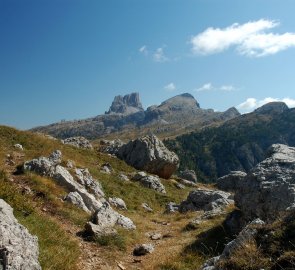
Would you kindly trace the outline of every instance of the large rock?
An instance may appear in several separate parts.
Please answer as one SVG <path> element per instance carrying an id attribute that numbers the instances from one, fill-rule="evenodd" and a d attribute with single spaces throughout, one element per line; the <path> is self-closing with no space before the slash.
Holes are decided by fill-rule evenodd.
<path id="1" fill-rule="evenodd" d="M 137 172 L 132 179 L 135 181 L 139 181 L 143 186 L 157 191 L 165 194 L 166 192 L 164 185 L 161 182 L 158 176 L 147 175 L 145 172 Z"/>
<path id="2" fill-rule="evenodd" d="M 130 141 L 130 142 L 122 146 L 119 150 L 117 156 L 128 164 L 140 170 L 144 170 L 150 173 L 155 174 L 163 178 L 167 179 L 176 171 L 179 166 L 179 159 L 176 154 L 168 150 L 165 146 L 156 136 L 152 135 L 147 135 L 138 139 Z"/>
<path id="3" fill-rule="evenodd" d="M 38 243 L 38 239 L 36 236 L 32 236 L 24 226 L 20 225 L 16 219 L 13 214 L 13 210 L 4 200 L 0 199 L 0 269 L 19 270 L 24 269 L 37 270 L 41 270 L 41 267 L 38 261 L 39 251 Z"/>
<path id="4" fill-rule="evenodd" d="M 104 202 L 102 206 L 97 210 L 93 216 L 93 223 L 97 225 L 101 228 L 111 228 L 117 225 L 129 230 L 134 230 L 136 227 L 132 221 L 132 220 L 124 216 L 113 210 L 108 202 Z"/>
<path id="5" fill-rule="evenodd" d="M 276 144 L 271 146 L 268 157 L 254 168 L 245 178 L 242 185 L 239 185 L 235 195 L 235 202 L 242 212 L 246 220 L 250 221 L 257 217 L 265 221 L 271 221 L 278 217 L 282 212 L 295 208 L 295 148 L 280 144 Z"/>
<path id="6" fill-rule="evenodd" d="M 86 138 L 79 136 L 81 137 L 72 137 L 62 140 L 63 145 L 64 144 L 71 145 L 78 148 L 87 149 L 93 149 L 93 147 L 91 143 Z"/>
<path id="7" fill-rule="evenodd" d="M 229 174 L 219 178 L 217 181 L 216 186 L 217 184 L 218 189 L 226 191 L 235 191 L 238 187 L 239 185 L 243 185 L 243 180 L 246 176 L 247 175 L 245 172 L 237 171 L 233 171 Z"/>
<path id="8" fill-rule="evenodd" d="M 191 182 L 197 183 L 197 178 L 196 174 L 194 170 L 183 170 L 185 171 L 181 171 L 179 175 L 180 178 L 187 180 Z"/>
<path id="9" fill-rule="evenodd" d="M 200 210 L 209 211 L 217 211 L 221 210 L 233 202 L 230 198 L 231 194 L 226 192 L 214 190 L 204 189 L 196 189 L 198 190 L 191 191 L 186 200 L 181 203 L 179 209 L 180 212 L 195 211 L 202 211 Z"/>

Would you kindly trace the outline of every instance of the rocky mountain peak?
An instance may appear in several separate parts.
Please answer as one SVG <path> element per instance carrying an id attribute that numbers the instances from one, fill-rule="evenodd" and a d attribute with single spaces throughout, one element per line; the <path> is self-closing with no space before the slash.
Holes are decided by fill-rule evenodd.
<path id="1" fill-rule="evenodd" d="M 287 105 L 283 102 L 272 102 L 268 103 L 255 110 L 256 113 L 263 114 L 276 114 L 283 113 L 283 112 L 288 110 L 289 109 Z"/>
<path id="2" fill-rule="evenodd" d="M 127 115 L 138 112 L 144 110 L 140 101 L 139 94 L 140 93 L 133 93 L 123 96 L 120 95 L 115 97 L 109 110 L 106 114 L 122 114 Z"/>
<path id="3" fill-rule="evenodd" d="M 228 118 L 232 118 L 236 117 L 240 115 L 239 111 L 234 107 L 232 107 L 230 108 L 223 113 L 224 117 Z"/>
<path id="4" fill-rule="evenodd" d="M 200 108 L 200 106 L 196 99 L 190 94 L 189 93 L 185 93 L 173 97 L 163 102 L 159 107 L 165 107 L 165 106 L 181 108 L 192 108 L 190 107 L 196 108 Z"/>

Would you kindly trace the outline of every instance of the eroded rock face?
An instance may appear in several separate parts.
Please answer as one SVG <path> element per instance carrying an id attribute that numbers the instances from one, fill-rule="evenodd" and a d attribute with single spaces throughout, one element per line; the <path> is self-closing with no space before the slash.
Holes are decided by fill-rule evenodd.
<path id="1" fill-rule="evenodd" d="M 216 186 L 217 184 L 218 189 L 226 191 L 235 191 L 238 187 L 239 185 L 243 185 L 243 180 L 246 176 L 247 175 L 245 172 L 237 171 L 233 171 L 229 174 L 219 178 L 217 181 Z"/>
<path id="2" fill-rule="evenodd" d="M 271 221 L 278 217 L 284 211 L 295 208 L 295 148 L 280 144 L 273 144 L 269 151 L 269 157 L 257 165 L 245 178 L 242 185 L 239 185 L 235 197 L 235 203 L 242 211 L 246 220 L 252 220 L 258 217 L 265 221 Z"/>
<path id="3" fill-rule="evenodd" d="M 179 159 L 176 154 L 168 150 L 165 146 L 156 136 L 152 135 L 147 135 L 138 139 L 131 141 L 120 148 L 117 154 L 118 157 L 123 160 L 128 164 L 136 168 L 136 169 L 143 170 L 167 179 L 176 171 L 179 166 Z"/>
<path id="4" fill-rule="evenodd" d="M 139 181 L 143 186 L 157 191 L 165 194 L 166 192 L 164 185 L 161 182 L 158 176 L 148 175 L 146 173 L 142 172 L 137 172 L 132 179 L 135 181 Z"/>
<path id="5" fill-rule="evenodd" d="M 194 170 L 183 170 L 185 171 L 181 171 L 179 175 L 181 178 L 187 180 L 191 182 L 197 183 L 197 178 L 196 174 Z"/>
<path id="6" fill-rule="evenodd" d="M 233 202 L 230 198 L 231 194 L 226 192 L 214 190 L 204 189 L 198 189 L 191 192 L 190 193 L 186 200 L 181 203 L 179 209 L 180 212 L 195 211 L 202 211 L 200 210 L 209 211 L 216 211 L 221 210 L 225 207 Z"/>
<path id="7" fill-rule="evenodd" d="M 0 268 L 4 269 L 15 270 L 25 269 L 36 270 L 42 270 L 38 260 L 39 253 L 38 240 L 37 236 L 32 236 L 24 226 L 20 225 L 16 219 L 13 214 L 13 210 L 4 200 L 0 199 L 0 264 Z"/>
<path id="8" fill-rule="evenodd" d="M 93 147 L 91 143 L 86 138 L 79 136 L 81 137 L 72 137 L 62 140 L 62 143 L 65 144 L 71 145 L 78 148 L 87 149 L 93 149 Z"/>

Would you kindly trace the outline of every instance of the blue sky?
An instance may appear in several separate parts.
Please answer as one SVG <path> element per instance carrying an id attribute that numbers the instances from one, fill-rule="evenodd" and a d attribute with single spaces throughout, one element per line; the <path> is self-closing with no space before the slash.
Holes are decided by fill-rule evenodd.
<path id="1" fill-rule="evenodd" d="M 295 78 L 294 74 L 295 40 L 294 0 L 254 0 L 246 1 L 224 0 L 47 0 L 0 0 L 0 123 L 24 129 L 58 121 L 85 118 L 104 113 L 110 105 L 115 95 L 126 94 L 135 91 L 139 92 L 144 106 L 160 103 L 171 96 L 186 92 L 193 94 L 203 108 L 212 108 L 218 110 L 224 110 L 232 106 L 238 106 L 241 111 L 249 111 L 266 102 L 276 99 L 285 101 L 291 106 L 295 106 Z"/>

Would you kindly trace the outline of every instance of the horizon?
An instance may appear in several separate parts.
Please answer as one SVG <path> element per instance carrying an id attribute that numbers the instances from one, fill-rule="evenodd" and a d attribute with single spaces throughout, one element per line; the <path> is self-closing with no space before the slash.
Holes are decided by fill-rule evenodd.
<path id="1" fill-rule="evenodd" d="M 242 113 L 249 112 L 271 101 L 284 101 L 290 108 L 295 107 L 295 81 L 292 68 L 295 55 L 295 23 L 292 16 L 295 4 L 292 0 L 284 1 L 284 4 L 274 0 L 269 1 L 263 0 L 238 3 L 233 0 L 190 0 L 184 3 L 178 0 L 169 1 L 169 9 L 167 1 L 139 1 L 127 0 L 123 2 L 115 0 L 100 2 L 91 0 L 86 3 L 78 0 L 70 1 L 45 0 L 11 1 L 0 0 L 0 33 L 4 40 L 0 44 L 0 124 L 26 129 L 58 122 L 89 118 L 103 114 L 107 111 L 114 97 L 138 91 L 144 108 L 154 105 L 158 105 L 165 100 L 182 93 L 189 93 L 199 102 L 202 108 L 224 111 L 231 107 L 235 107 Z M 220 14 L 213 10 L 224 10 Z"/>

